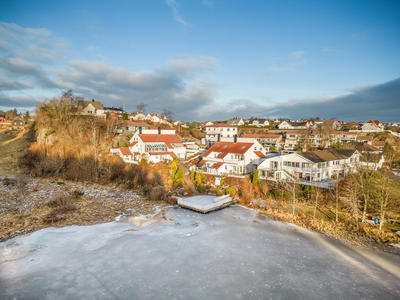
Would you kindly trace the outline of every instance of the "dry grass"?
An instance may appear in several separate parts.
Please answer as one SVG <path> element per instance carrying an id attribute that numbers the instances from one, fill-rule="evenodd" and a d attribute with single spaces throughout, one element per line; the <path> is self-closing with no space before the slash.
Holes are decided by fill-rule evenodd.
<path id="1" fill-rule="evenodd" d="M 34 140 L 34 133 L 28 126 L 23 130 L 17 131 L 13 131 L 9 129 L 5 129 L 3 128 L 0 132 L 0 151 L 1 155 L 0 164 L 0 174 L 5 175 L 14 175 L 19 171 L 18 163 L 20 158 L 28 149 L 31 144 Z"/>
<path id="2" fill-rule="evenodd" d="M 0 243 L 18 235 L 26 234 L 37 230 L 43 228 L 51 226 L 60 227 L 74 225 L 90 225 L 107 222 L 114 221 L 116 217 L 122 214 L 129 215 L 153 215 L 168 204 L 163 201 L 152 201 L 147 199 L 135 192 L 117 188 L 116 186 L 103 186 L 96 184 L 88 184 L 65 181 L 63 185 L 58 182 L 44 179 L 32 179 L 27 187 L 28 192 L 23 204 L 26 208 L 24 214 L 21 218 L 15 211 L 13 198 L 17 192 L 17 186 L 10 185 L 3 185 L 0 180 Z"/>
<path id="3" fill-rule="evenodd" d="M 249 206 L 256 209 L 261 213 L 276 217 L 277 220 L 295 224 L 309 230 L 323 234 L 329 237 L 351 243 L 355 245 L 361 245 L 372 248 L 378 248 L 382 251 L 396 253 L 400 254 L 399 251 L 390 246 L 390 243 L 400 243 L 400 237 L 387 227 L 380 231 L 378 226 L 371 225 L 366 223 L 359 223 L 357 227 L 352 218 L 344 211 L 339 212 L 343 220 L 336 223 L 333 219 L 327 218 L 326 215 L 329 215 L 330 209 L 322 208 L 323 214 L 317 214 L 316 220 L 312 218 L 312 214 L 307 213 L 307 208 L 299 206 L 295 215 L 291 214 L 291 205 L 285 206 L 280 205 L 277 201 L 271 200 L 262 200 L 262 207 L 260 207 L 260 201 L 253 203 Z"/>

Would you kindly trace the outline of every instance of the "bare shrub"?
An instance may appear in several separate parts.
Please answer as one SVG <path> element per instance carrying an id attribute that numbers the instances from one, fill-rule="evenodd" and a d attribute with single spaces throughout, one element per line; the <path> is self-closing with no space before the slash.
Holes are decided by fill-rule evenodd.
<path id="1" fill-rule="evenodd" d="M 164 200 L 164 188 L 161 186 L 157 186 L 151 189 L 149 194 L 148 195 L 149 200 L 157 201 L 161 201 Z"/>
<path id="2" fill-rule="evenodd" d="M 8 177 L 4 178 L 3 183 L 6 186 L 10 186 L 8 185 L 15 186 L 17 182 L 17 180 L 13 178 L 6 178 Z"/>
<path id="3" fill-rule="evenodd" d="M 66 219 L 64 215 L 63 217 L 63 212 L 59 209 L 61 208 L 55 208 L 48 214 L 42 217 L 42 221 L 46 223 L 52 223 L 64 220 Z"/>
<path id="4" fill-rule="evenodd" d="M 48 202 L 47 203 L 46 205 L 51 208 L 57 209 L 58 214 L 59 213 L 63 213 L 75 210 L 76 208 L 74 199 L 70 196 L 60 196 L 58 197 L 53 199 Z"/>
<path id="5" fill-rule="evenodd" d="M 84 192 L 79 190 L 74 190 L 74 191 L 70 193 L 71 197 L 75 199 L 77 199 L 83 196 L 84 194 Z"/>
<path id="6" fill-rule="evenodd" d="M 22 217 L 24 213 L 25 207 L 24 202 L 25 204 L 25 199 L 27 195 L 28 191 L 27 187 L 29 183 L 29 179 L 26 177 L 19 175 L 16 181 L 17 194 L 14 198 L 14 203 L 15 207 L 18 212 L 20 217 Z"/>

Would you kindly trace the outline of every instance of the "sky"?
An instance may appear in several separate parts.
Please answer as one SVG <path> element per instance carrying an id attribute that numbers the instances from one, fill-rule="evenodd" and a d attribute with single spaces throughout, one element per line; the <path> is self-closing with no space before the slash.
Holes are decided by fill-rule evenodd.
<path id="1" fill-rule="evenodd" d="M 72 89 L 75 94 L 102 102 L 104 106 L 122 107 L 125 103 L 127 111 L 136 111 L 136 105 L 141 102 L 147 103 L 147 113 L 158 113 L 165 108 L 173 111 L 176 120 L 187 121 L 223 120 L 235 117 L 246 118 L 252 117 L 269 118 L 285 117 L 294 119 L 318 117 L 329 119 L 333 117 L 346 121 L 367 121 L 375 118 L 383 122 L 400 122 L 400 1 L 337 0 L 333 1 L 206 0 L 54 1 L 0 1 L 0 110 L 33 111 L 37 101 L 59 97 L 63 91 Z"/>

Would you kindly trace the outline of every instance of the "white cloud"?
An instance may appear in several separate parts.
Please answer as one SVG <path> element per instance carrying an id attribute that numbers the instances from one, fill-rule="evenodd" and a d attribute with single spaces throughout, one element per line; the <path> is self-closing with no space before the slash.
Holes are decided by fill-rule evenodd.
<path id="1" fill-rule="evenodd" d="M 280 68 L 276 67 L 272 67 L 268 69 L 268 71 L 273 72 L 277 72 L 290 71 L 294 71 L 295 69 L 291 67 L 286 67 Z"/>
<path id="2" fill-rule="evenodd" d="M 369 36 L 369 32 L 367 31 L 360 31 L 362 32 L 357 32 L 352 34 L 351 37 L 355 39 L 362 40 L 364 40 L 368 38 Z"/>
<path id="3" fill-rule="evenodd" d="M 186 26 L 190 25 L 189 23 L 184 20 L 183 19 L 178 9 L 179 5 L 180 5 L 177 1 L 173 0 L 165 0 L 166 4 L 170 7 L 172 13 L 173 19 L 186 27 Z"/>
<path id="4" fill-rule="evenodd" d="M 334 48 L 330 47 L 323 47 L 323 51 L 330 52 L 335 52 L 336 50 Z"/>
<path id="5" fill-rule="evenodd" d="M 307 60 L 304 60 L 300 61 L 293 63 L 290 64 L 290 67 L 294 68 L 299 66 L 307 64 L 308 62 Z"/>
<path id="6" fill-rule="evenodd" d="M 44 64 L 50 64 L 56 60 L 65 59 L 69 49 L 69 42 L 62 38 L 58 38 L 53 36 L 50 31 L 44 28 L 39 29 L 29 28 L 25 28 L 15 24 L 0 22 L 0 41 L 1 39 L 0 49 L 8 55 L 6 56 L 15 56 L 19 58 L 28 60 L 32 62 L 38 62 Z"/>
<path id="7" fill-rule="evenodd" d="M 203 0 L 202 3 L 207 6 L 210 6 L 214 4 L 214 2 L 210 0 Z"/>
<path id="8" fill-rule="evenodd" d="M 304 51 L 293 51 L 295 52 L 291 52 L 288 56 L 287 58 L 290 60 L 295 59 L 299 59 L 303 57 L 304 57 L 305 53 Z"/>

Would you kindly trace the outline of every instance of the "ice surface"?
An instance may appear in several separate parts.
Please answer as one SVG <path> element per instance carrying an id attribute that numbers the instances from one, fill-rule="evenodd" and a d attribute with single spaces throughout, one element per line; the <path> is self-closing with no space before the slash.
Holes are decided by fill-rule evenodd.
<path id="1" fill-rule="evenodd" d="M 28 236 L 18 237 L 0 244 L 0 299 L 323 299 L 400 299 L 400 257 L 360 247 L 355 247 L 331 240 L 293 225 L 259 218 L 256 212 L 240 207 L 230 207 L 207 214 L 200 214 L 184 209 L 170 209 L 165 216 L 172 222 L 154 223 L 149 226 L 139 227 L 132 223 L 125 221 L 88 226 L 75 226 L 60 228 L 46 228 Z"/>

